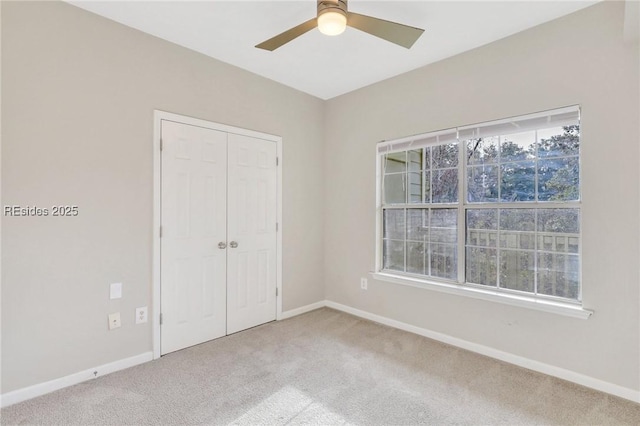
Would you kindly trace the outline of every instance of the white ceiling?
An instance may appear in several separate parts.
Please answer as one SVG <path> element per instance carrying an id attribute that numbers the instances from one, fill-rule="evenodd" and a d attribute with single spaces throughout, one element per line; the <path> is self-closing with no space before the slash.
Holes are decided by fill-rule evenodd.
<path id="1" fill-rule="evenodd" d="M 273 52 L 256 49 L 255 45 L 315 16 L 316 0 L 276 1 L 84 1 L 71 0 L 72 4 L 126 25 L 255 73 L 323 99 L 328 99 L 477 47 L 594 4 L 598 1 L 526 1 L 514 0 L 492 1 L 381 1 L 349 0 L 350 11 L 427 29 L 413 47 L 409 50 L 351 28 L 336 37 L 323 36 L 316 28 Z"/>

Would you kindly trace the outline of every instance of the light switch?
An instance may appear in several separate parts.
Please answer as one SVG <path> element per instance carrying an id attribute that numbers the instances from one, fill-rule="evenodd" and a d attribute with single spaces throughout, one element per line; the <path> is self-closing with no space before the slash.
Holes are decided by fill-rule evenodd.
<path id="1" fill-rule="evenodd" d="M 122 283 L 112 283 L 110 286 L 110 299 L 115 299 L 122 298 Z"/>
<path id="2" fill-rule="evenodd" d="M 113 330 L 113 329 L 121 327 L 121 319 L 120 312 L 115 312 L 117 313 L 109 314 L 108 316 L 109 326 L 109 330 Z"/>

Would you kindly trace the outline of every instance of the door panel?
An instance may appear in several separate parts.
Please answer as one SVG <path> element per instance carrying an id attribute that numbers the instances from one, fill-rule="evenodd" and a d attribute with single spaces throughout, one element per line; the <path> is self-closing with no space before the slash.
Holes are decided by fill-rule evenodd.
<path id="1" fill-rule="evenodd" d="M 163 320 L 161 331 L 161 355 L 226 335 L 226 251 L 218 248 L 218 242 L 226 242 L 227 150 L 227 133 L 163 120 L 161 130 L 163 146 L 162 157 L 162 195 L 161 282 L 161 309 Z"/>
<path id="2" fill-rule="evenodd" d="M 276 143 L 251 137 L 229 134 L 228 155 L 228 240 L 230 244 L 228 249 L 227 306 L 227 335 L 276 319 L 276 313 L 276 184 Z M 233 248 L 231 242 L 237 242 L 237 247 Z"/>

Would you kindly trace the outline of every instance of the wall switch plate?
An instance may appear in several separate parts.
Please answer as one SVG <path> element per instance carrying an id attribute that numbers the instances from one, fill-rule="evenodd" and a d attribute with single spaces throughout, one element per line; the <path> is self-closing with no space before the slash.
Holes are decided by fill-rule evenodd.
<path id="1" fill-rule="evenodd" d="M 120 312 L 115 312 L 117 313 L 110 314 L 108 315 L 109 325 L 109 330 L 113 330 L 113 329 L 121 327 L 121 319 Z"/>
<path id="2" fill-rule="evenodd" d="M 366 290 L 368 289 L 368 282 L 367 278 L 361 278 L 361 284 L 360 282 L 361 288 L 361 289 Z"/>
<path id="3" fill-rule="evenodd" d="M 117 299 L 122 297 L 122 283 L 112 283 L 110 286 L 110 299 Z"/>
<path id="4" fill-rule="evenodd" d="M 146 323 L 147 321 L 147 315 L 148 311 L 146 306 L 142 307 L 136 308 L 135 315 L 136 316 L 135 320 L 135 324 L 139 324 Z"/>

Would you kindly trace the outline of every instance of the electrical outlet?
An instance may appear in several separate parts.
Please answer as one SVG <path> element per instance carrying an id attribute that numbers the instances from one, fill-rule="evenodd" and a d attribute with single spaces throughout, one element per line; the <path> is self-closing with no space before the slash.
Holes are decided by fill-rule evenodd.
<path id="1" fill-rule="evenodd" d="M 109 330 L 112 330 L 121 327 L 121 319 L 120 312 L 115 312 L 117 313 L 109 314 L 108 316 L 109 326 Z"/>
<path id="2" fill-rule="evenodd" d="M 146 306 L 142 307 L 136 308 L 135 315 L 136 316 L 135 320 L 135 324 L 139 324 L 146 323 L 147 321 L 147 313 L 148 311 Z"/>
<path id="3" fill-rule="evenodd" d="M 360 285 L 362 290 L 367 290 L 368 288 L 368 282 L 367 278 L 361 278 L 361 282 Z"/>

